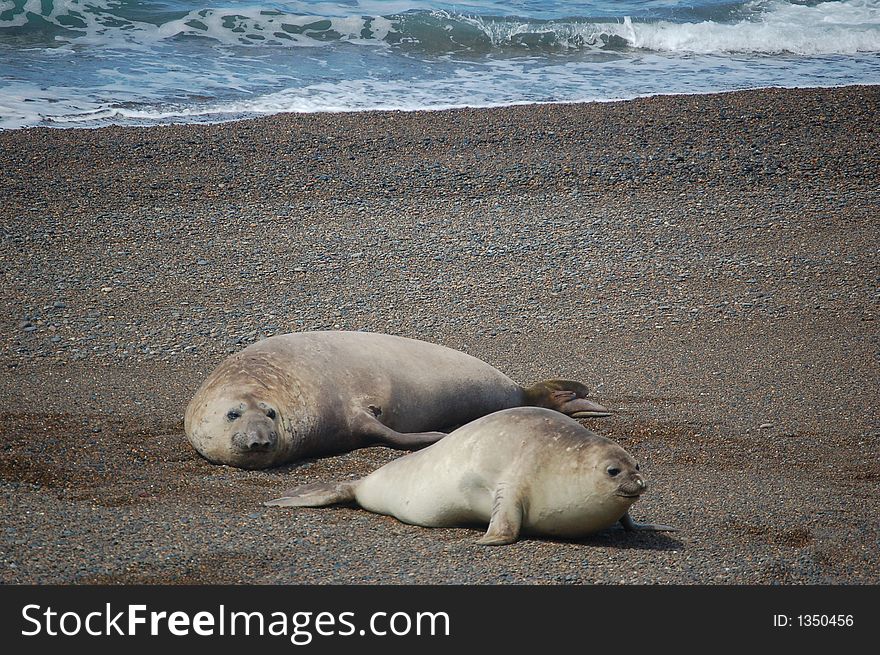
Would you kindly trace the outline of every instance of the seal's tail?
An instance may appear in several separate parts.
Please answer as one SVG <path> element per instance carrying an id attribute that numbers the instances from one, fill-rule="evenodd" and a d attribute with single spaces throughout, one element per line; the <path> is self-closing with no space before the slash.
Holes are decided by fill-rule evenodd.
<path id="1" fill-rule="evenodd" d="M 262 504 L 271 506 L 317 507 L 351 502 L 355 501 L 355 489 L 358 481 L 348 481 L 346 482 L 314 483 L 305 485 L 286 491 L 282 497 L 268 501 Z"/>

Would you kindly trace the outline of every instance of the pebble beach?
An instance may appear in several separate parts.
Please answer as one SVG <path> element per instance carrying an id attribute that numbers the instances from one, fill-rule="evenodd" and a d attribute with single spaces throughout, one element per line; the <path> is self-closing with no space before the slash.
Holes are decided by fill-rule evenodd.
<path id="1" fill-rule="evenodd" d="M 709 95 L 658 96 L 627 101 L 438 111 L 291 114 L 213 125 L 0 131 L 0 300 L 4 325 L 0 333 L 0 582 L 8 584 L 880 584 L 880 414 L 880 261 L 880 134 L 878 85 L 824 89 L 769 89 Z M 258 472 L 213 465 L 199 457 L 183 435 L 183 409 L 208 373 L 230 354 L 263 337 L 302 330 L 366 330 L 422 339 L 467 352 L 499 368 L 522 385 L 555 376 L 583 381 L 614 416 L 582 423 L 619 443 L 639 461 L 651 488 L 631 511 L 636 520 L 677 526 L 674 533 L 627 533 L 617 527 L 579 541 L 526 538 L 506 547 L 479 547 L 480 529 L 425 529 L 350 507 L 291 510 L 260 505 L 295 484 L 363 476 L 401 453 L 378 447 Z"/>

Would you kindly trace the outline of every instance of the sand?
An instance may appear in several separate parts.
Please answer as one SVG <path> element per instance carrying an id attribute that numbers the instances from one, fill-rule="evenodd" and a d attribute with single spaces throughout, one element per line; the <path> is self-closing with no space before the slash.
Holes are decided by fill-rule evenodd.
<path id="1" fill-rule="evenodd" d="M 0 583 L 180 583 L 877 584 L 880 580 L 880 473 L 878 267 L 878 86 L 654 97 L 625 102 L 425 112 L 288 115 L 210 126 L 0 132 L 0 253 L 4 328 L 0 334 Z M 577 542 L 527 538 L 507 547 L 478 547 L 478 529 L 424 529 L 352 508 L 285 510 L 259 504 L 298 483 L 361 476 L 400 454 L 379 447 L 262 472 L 214 466 L 195 454 L 183 435 L 182 411 L 200 382 L 226 355 L 270 334 L 311 329 L 382 331 L 440 343 L 479 356 L 523 384 L 554 376 L 584 380 L 616 415 L 583 423 L 620 443 L 639 460 L 652 488 L 631 511 L 636 519 L 679 526 L 679 533 L 630 534 L 616 528 Z"/>

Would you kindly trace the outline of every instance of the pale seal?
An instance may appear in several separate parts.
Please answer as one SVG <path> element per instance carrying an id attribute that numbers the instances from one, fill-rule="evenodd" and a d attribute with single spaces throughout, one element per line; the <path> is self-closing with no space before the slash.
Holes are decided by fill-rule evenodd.
<path id="1" fill-rule="evenodd" d="M 378 333 L 325 331 L 277 335 L 251 345 L 223 361 L 202 384 L 185 410 L 185 433 L 198 452 L 212 462 L 244 468 L 264 468 L 306 458 L 344 452 L 366 446 L 380 444 L 401 449 L 419 449 L 445 436 L 444 430 L 501 409 L 526 405 L 548 407 L 578 418 L 609 415 L 607 409 L 585 398 L 588 388 L 576 381 L 552 380 L 524 388 L 487 363 L 459 351 L 426 342 Z"/>
<path id="2" fill-rule="evenodd" d="M 403 522 L 428 527 L 449 527 L 488 523 L 488 530 L 477 543 L 496 546 L 515 542 L 521 533 L 577 539 L 621 522 L 625 529 L 675 530 L 668 526 L 635 523 L 627 511 L 648 487 L 634 459 L 619 445 L 590 431 L 563 414 L 542 408 L 524 407 L 499 411 L 466 424 L 435 444 L 392 461 L 363 478 L 352 481 L 306 484 L 265 505 L 311 507 L 352 502 L 372 512 L 394 516 Z"/>

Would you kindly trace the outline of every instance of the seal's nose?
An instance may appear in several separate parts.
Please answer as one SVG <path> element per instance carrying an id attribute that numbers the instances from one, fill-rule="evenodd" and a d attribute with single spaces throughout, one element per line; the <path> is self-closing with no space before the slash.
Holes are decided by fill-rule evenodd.
<path id="1" fill-rule="evenodd" d="M 277 442 L 277 433 L 274 431 L 256 428 L 236 432 L 232 440 L 235 447 L 242 452 L 254 453 L 271 451 Z"/>
<path id="2" fill-rule="evenodd" d="M 268 450 L 270 447 L 270 441 L 267 439 L 263 439 L 255 438 L 253 439 L 249 439 L 245 444 L 248 451 L 253 452 L 262 452 Z"/>
<path id="3" fill-rule="evenodd" d="M 640 489 L 642 493 L 647 490 L 647 484 L 644 479 L 640 476 L 636 476 L 635 478 L 635 482 L 638 486 Z"/>
<path id="4" fill-rule="evenodd" d="M 245 444 L 248 451 L 255 452 L 263 452 L 271 449 L 274 441 L 274 433 L 267 433 L 263 431 L 251 431 L 246 435 Z"/>

